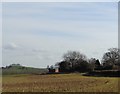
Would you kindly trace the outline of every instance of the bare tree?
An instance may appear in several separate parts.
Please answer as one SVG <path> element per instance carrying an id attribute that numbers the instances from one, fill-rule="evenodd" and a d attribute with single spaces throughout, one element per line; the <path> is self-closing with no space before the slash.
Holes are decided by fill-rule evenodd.
<path id="1" fill-rule="evenodd" d="M 88 62 L 92 70 L 94 71 L 94 70 L 96 66 L 95 67 L 96 59 L 94 58 L 92 58 L 88 60 Z"/>
<path id="2" fill-rule="evenodd" d="M 75 51 L 69 51 L 63 55 L 64 60 L 70 62 L 70 61 L 79 60 L 86 60 L 87 59 L 85 55 L 79 52 Z"/>
<path id="3" fill-rule="evenodd" d="M 95 70 L 100 70 L 101 65 L 98 59 L 92 58 L 88 60 L 90 68 L 94 71 Z"/>
<path id="4" fill-rule="evenodd" d="M 108 53 L 107 51 L 103 56 L 102 61 L 104 66 L 111 66 L 112 67 L 114 65 L 119 65 L 120 61 L 119 63 L 120 58 L 119 60 L 120 54 L 120 50 L 117 48 L 112 48 L 108 49 Z"/>
<path id="5" fill-rule="evenodd" d="M 64 69 L 70 71 L 75 71 L 84 70 L 85 66 L 87 69 L 88 66 L 87 57 L 83 54 L 77 51 L 69 51 L 63 55 L 63 60 L 64 58 L 63 62 L 60 63 L 60 66 L 63 71 Z"/>

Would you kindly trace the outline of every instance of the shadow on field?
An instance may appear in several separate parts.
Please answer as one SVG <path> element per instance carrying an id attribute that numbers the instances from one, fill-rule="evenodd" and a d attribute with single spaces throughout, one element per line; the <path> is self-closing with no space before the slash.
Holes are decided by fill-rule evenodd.
<path id="1" fill-rule="evenodd" d="M 101 70 L 101 71 L 92 71 L 93 72 L 81 73 L 82 76 L 95 76 L 95 77 L 120 77 L 120 71 L 113 71 L 113 70 Z M 71 74 L 71 72 L 58 72 L 58 73 L 55 73 L 56 72 L 42 73 L 37 75 Z M 72 73 L 76 73 L 76 72 L 72 72 Z M 78 73 L 78 72 L 77 73 Z"/>
<path id="2" fill-rule="evenodd" d="M 120 77 L 120 71 L 94 71 L 90 72 L 83 74 L 83 76 L 89 76 L 102 77 Z"/>
<path id="3" fill-rule="evenodd" d="M 59 72 L 57 73 L 53 72 L 50 72 L 46 73 L 42 73 L 39 75 L 47 75 L 60 74 L 70 74 L 70 72 Z"/>

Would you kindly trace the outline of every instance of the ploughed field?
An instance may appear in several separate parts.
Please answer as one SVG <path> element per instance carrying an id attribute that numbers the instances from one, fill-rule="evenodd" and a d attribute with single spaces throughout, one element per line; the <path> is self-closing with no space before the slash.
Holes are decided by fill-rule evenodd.
<path id="1" fill-rule="evenodd" d="M 79 74 L 58 74 L 40 75 L 25 75 L 19 74 L 17 75 L 3 75 L 2 80 L 3 81 L 2 88 L 3 86 L 2 91 L 5 92 L 118 92 L 118 78 L 116 77 L 98 77 L 82 76 Z"/>

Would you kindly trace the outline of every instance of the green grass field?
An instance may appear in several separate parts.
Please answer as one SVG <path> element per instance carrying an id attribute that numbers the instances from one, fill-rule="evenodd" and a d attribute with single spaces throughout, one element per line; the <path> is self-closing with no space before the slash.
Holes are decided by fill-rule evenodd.
<path id="1" fill-rule="evenodd" d="M 46 73 L 47 71 L 47 69 L 41 68 L 34 68 L 30 67 L 18 66 L 13 66 L 9 68 L 2 69 L 2 75 L 7 75 L 20 74 L 37 74 Z"/>
<path id="2" fill-rule="evenodd" d="M 37 75 L 28 75 L 23 74 L 25 75 L 20 74 L 18 75 L 5 75 L 2 77 L 3 81 L 3 92 L 118 92 L 118 78 L 116 77 L 98 77 L 82 76 L 79 74 L 75 74 L 75 73 L 73 74 L 61 74 Z"/>

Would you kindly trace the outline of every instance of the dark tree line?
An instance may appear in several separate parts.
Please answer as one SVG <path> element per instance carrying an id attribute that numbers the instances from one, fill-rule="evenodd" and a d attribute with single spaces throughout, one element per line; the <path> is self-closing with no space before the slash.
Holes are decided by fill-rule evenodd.
<path id="1" fill-rule="evenodd" d="M 100 64 L 99 60 L 94 59 L 96 58 L 91 58 L 89 61 L 85 55 L 79 52 L 75 51 L 69 51 L 63 55 L 63 61 L 59 63 L 59 67 L 61 72 L 85 72 L 92 71 L 96 68 L 97 69 L 100 65 Z"/>
<path id="2" fill-rule="evenodd" d="M 101 63 L 100 62 L 98 59 L 93 58 L 89 59 L 83 54 L 77 51 L 69 51 L 63 55 L 63 61 L 62 61 L 58 63 L 56 63 L 57 67 L 58 65 L 59 67 L 60 72 L 88 72 L 96 70 L 114 70 L 112 69 L 118 70 L 118 69 L 120 66 L 120 57 L 119 59 L 120 54 L 119 49 L 115 48 L 111 48 L 107 50 L 109 51 L 105 53 L 104 53 Z"/>

